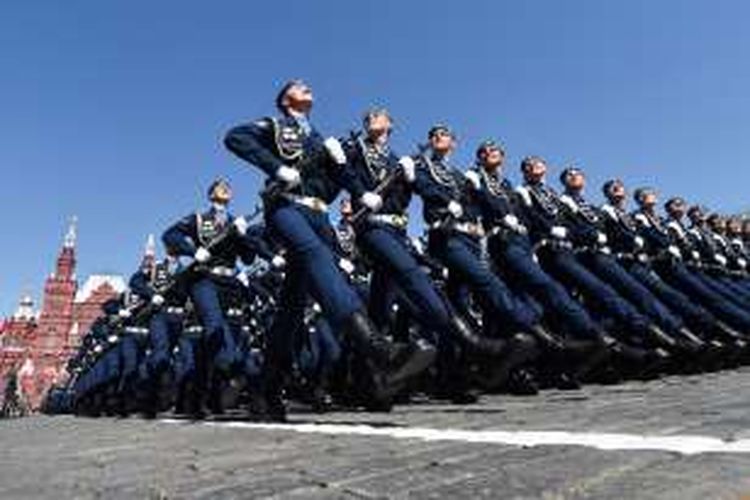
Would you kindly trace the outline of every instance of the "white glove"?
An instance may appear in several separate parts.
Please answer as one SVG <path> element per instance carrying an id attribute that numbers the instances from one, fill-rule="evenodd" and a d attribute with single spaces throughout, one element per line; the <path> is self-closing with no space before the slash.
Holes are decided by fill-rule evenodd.
<path id="1" fill-rule="evenodd" d="M 507 214 L 503 217 L 503 221 L 506 226 L 511 229 L 515 231 L 519 229 L 520 225 L 518 219 L 515 215 L 511 214 Z"/>
<path id="2" fill-rule="evenodd" d="M 714 258 L 717 262 L 723 266 L 726 266 L 727 264 L 727 258 L 723 255 L 719 254 L 715 254 L 714 257 Z"/>
<path id="3" fill-rule="evenodd" d="M 276 171 L 276 178 L 291 187 L 298 185 L 301 181 L 300 173 L 296 169 L 283 165 Z"/>
<path id="4" fill-rule="evenodd" d="M 410 183 L 414 182 L 416 178 L 416 169 L 414 160 L 408 156 L 404 156 L 399 159 L 399 165 L 402 167 L 405 179 Z"/>
<path id="5" fill-rule="evenodd" d="M 151 302 L 153 305 L 158 306 L 157 307 L 162 305 L 165 301 L 164 297 L 162 295 L 158 294 L 154 294 L 152 297 Z"/>
<path id="6" fill-rule="evenodd" d="M 457 202 L 453 200 L 451 200 L 447 207 L 448 212 L 454 217 L 456 218 L 460 218 L 463 214 L 463 209 L 460 203 Z"/>
<path id="7" fill-rule="evenodd" d="M 567 238 L 568 234 L 568 229 L 562 226 L 553 226 L 550 231 L 551 236 L 552 236 L 558 239 L 563 239 Z"/>
<path id="8" fill-rule="evenodd" d="M 132 315 L 130 311 L 130 310 L 123 308 L 118 311 L 118 316 L 121 318 L 128 318 Z"/>
<path id="9" fill-rule="evenodd" d="M 236 274 L 236 278 L 244 287 L 248 287 L 250 282 L 249 283 L 249 278 L 246 271 L 244 270 Z"/>
<path id="10" fill-rule="evenodd" d="M 245 236 L 247 232 L 249 225 L 245 217 L 241 216 L 234 219 L 233 224 L 236 230 L 240 235 Z"/>
<path id="11" fill-rule="evenodd" d="M 676 246 L 672 245 L 670 245 L 667 250 L 674 257 L 678 259 L 682 259 L 682 255 L 680 251 Z"/>
<path id="12" fill-rule="evenodd" d="M 329 137 L 324 141 L 324 145 L 332 159 L 339 165 L 342 165 L 346 164 L 347 160 L 346 156 L 342 147 L 340 143 L 337 139 L 333 137 Z"/>
<path id="13" fill-rule="evenodd" d="M 107 342 L 109 342 L 111 344 L 113 344 L 117 342 L 118 338 L 118 336 L 113 334 L 114 335 L 109 335 L 107 338 Z M 98 346 L 96 347 L 100 347 L 102 346 Z"/>
<path id="14" fill-rule="evenodd" d="M 605 245 L 606 244 L 608 240 L 606 234 L 602 233 L 603 232 L 598 232 L 597 235 L 597 243 L 601 245 Z"/>
<path id="15" fill-rule="evenodd" d="M 693 250 L 692 252 L 691 250 L 691 257 L 692 259 L 697 261 L 701 260 L 700 255 L 701 254 L 697 251 Z"/>
<path id="16" fill-rule="evenodd" d="M 339 261 L 339 266 L 344 272 L 348 274 L 352 274 L 354 272 L 355 268 L 354 264 L 348 259 L 342 257 Z"/>
<path id="17" fill-rule="evenodd" d="M 639 249 L 643 248 L 645 244 L 644 239 L 640 236 L 635 236 L 634 241 L 635 246 Z"/>
<path id="18" fill-rule="evenodd" d="M 208 261 L 210 259 L 211 255 L 209 251 L 205 248 L 203 247 L 199 247 L 196 251 L 194 255 L 194 259 L 199 263 L 204 263 Z"/>
<path id="19" fill-rule="evenodd" d="M 373 192 L 365 192 L 361 197 L 360 202 L 371 211 L 375 212 L 379 211 L 382 207 L 383 203 L 382 197 L 378 194 Z"/>
<path id="20" fill-rule="evenodd" d="M 274 255 L 272 259 L 271 260 L 271 264 L 274 268 L 279 269 L 280 269 L 286 266 L 286 259 L 281 255 Z"/>
<path id="21" fill-rule="evenodd" d="M 98 345 L 94 347 L 94 352 L 98 354 L 102 352 L 103 351 L 103 347 L 100 345 Z"/>
<path id="22" fill-rule="evenodd" d="M 479 190 L 481 186 L 481 182 L 478 172 L 471 170 L 467 170 L 464 175 L 465 177 L 473 187 L 475 190 Z"/>
<path id="23" fill-rule="evenodd" d="M 740 268 L 745 269 L 747 268 L 747 260 L 741 257 L 737 258 L 737 263 Z"/>

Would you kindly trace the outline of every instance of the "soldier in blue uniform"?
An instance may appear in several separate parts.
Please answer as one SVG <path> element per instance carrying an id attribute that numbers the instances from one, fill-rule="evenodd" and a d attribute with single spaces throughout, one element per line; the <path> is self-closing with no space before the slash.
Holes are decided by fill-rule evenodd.
<path id="1" fill-rule="evenodd" d="M 559 177 L 565 191 L 560 198 L 565 208 L 564 212 L 570 222 L 574 243 L 579 250 L 579 259 L 591 270 L 616 290 L 654 322 L 648 328 L 647 340 L 652 344 L 684 356 L 693 357 L 700 346 L 696 344 L 694 335 L 685 325 L 681 317 L 673 312 L 651 291 L 619 264 L 612 252 L 607 235 L 604 231 L 605 225 L 604 215 L 594 206 L 588 203 L 583 195 L 585 187 L 585 175 L 581 169 L 572 167 L 564 170 Z"/>
<path id="2" fill-rule="evenodd" d="M 476 167 L 468 171 L 467 175 L 482 207 L 482 220 L 488 235 L 488 249 L 491 257 L 511 285 L 531 295 L 542 304 L 551 321 L 561 326 L 565 337 L 564 345 L 556 346 L 561 340 L 537 338 L 550 349 L 570 347 L 579 356 L 586 354 L 571 374 L 563 374 L 563 378 L 572 375 L 577 379 L 606 358 L 606 333 L 590 316 L 580 303 L 573 298 L 563 286 L 544 271 L 535 258 L 525 218 L 519 207 L 520 200 L 509 181 L 503 177 L 502 168 L 506 152 L 494 141 L 484 141 L 476 151 Z M 569 382 L 575 385 L 575 378 Z"/>
<path id="3" fill-rule="evenodd" d="M 678 245 L 682 242 L 682 232 L 678 232 L 677 228 L 685 229 L 680 225 L 673 225 L 671 235 L 656 213 L 657 193 L 651 188 L 645 187 L 634 190 L 633 197 L 639 208 L 632 214 L 639 228 L 639 233 L 652 259 L 654 268 L 665 281 L 692 298 L 711 312 L 726 325 L 721 331 L 730 339 L 737 338 L 736 329 L 742 336 L 750 331 L 750 315 L 717 292 L 702 279 L 691 271 L 683 258 L 683 253 Z M 694 260 L 691 252 L 687 256 L 689 260 Z"/>
<path id="4" fill-rule="evenodd" d="M 313 102 L 312 89 L 303 82 L 295 80 L 285 84 L 277 95 L 276 104 L 282 116 L 266 118 L 231 129 L 225 137 L 225 146 L 239 157 L 262 170 L 268 177 L 264 200 L 265 220 L 273 238 L 287 249 L 288 262 L 286 282 L 282 294 L 282 305 L 268 339 L 267 372 L 269 418 L 282 420 L 286 417 L 281 391 L 292 362 L 292 338 L 301 326 L 308 293 L 320 304 L 333 329 L 347 337 L 355 349 L 367 359 L 373 372 L 374 398 L 387 399 L 396 383 L 426 369 L 434 358 L 434 350 L 413 344 L 405 348 L 389 343 L 368 318 L 363 303 L 338 269 L 331 248 L 333 230 L 328 218 L 327 207 L 340 193 L 339 179 L 346 163 L 346 158 L 339 142 L 332 138 L 324 139 L 310 123 L 309 116 Z"/>
<path id="5" fill-rule="evenodd" d="M 692 237 L 693 249 L 700 254 L 701 270 L 717 290 L 742 307 L 746 308 L 750 307 L 750 295 L 739 278 L 742 272 L 733 249 L 725 237 L 726 231 L 726 219 L 718 214 L 711 214 L 706 217 L 701 209 L 689 210 L 689 215 L 692 225 L 688 231 Z M 668 211 L 674 213 L 675 217 L 680 213 L 684 213 L 685 202 L 680 198 L 668 200 L 667 204 L 672 208 Z"/>
<path id="6" fill-rule="evenodd" d="M 449 158 L 456 146 L 453 132 L 445 125 L 435 125 L 428 132 L 429 149 L 417 155 L 413 188 L 423 201 L 423 216 L 428 229 L 428 252 L 448 270 L 448 286 L 459 293 L 451 297 L 461 310 L 462 293 L 469 292 L 475 297 L 486 320 L 484 324 L 487 333 L 493 336 L 499 334 L 509 342 L 506 363 L 509 368 L 516 364 L 531 360 L 536 354 L 536 342 L 529 332 L 542 332 L 540 312 L 516 297 L 482 257 L 481 241 L 484 235 L 483 229 L 479 221 L 481 210 L 464 174 L 450 164 Z M 528 378 L 528 373 L 516 372 L 522 378 Z M 469 334 L 462 334 L 458 337 L 466 338 Z M 530 386 L 534 384 L 534 380 L 528 380 Z"/>
<path id="7" fill-rule="evenodd" d="M 230 377 L 236 373 L 242 360 L 234 334 L 227 322 L 222 299 L 226 300 L 226 295 L 233 293 L 241 284 L 237 279 L 237 259 L 249 264 L 256 258 L 256 247 L 252 239 L 247 236 L 248 222 L 244 217 L 235 217 L 227 210 L 232 197 L 231 187 L 225 179 L 218 179 L 210 185 L 207 194 L 212 206 L 207 211 L 195 213 L 183 218 L 164 232 L 162 240 L 169 254 L 180 257 L 194 258 L 187 285 L 190 298 L 203 331 L 205 353 L 194 353 L 206 362 L 198 366 L 198 390 L 206 390 L 205 383 L 213 386 L 211 403 L 216 403 L 222 389 Z M 193 408 L 197 417 L 202 413 L 202 408 Z"/>
<path id="8" fill-rule="evenodd" d="M 728 301 L 745 310 L 750 306 L 750 302 L 741 288 L 736 287 L 728 277 L 727 269 L 728 259 L 724 254 L 716 235 L 708 225 L 707 220 L 702 224 L 695 225 L 689 230 L 685 227 L 683 220 L 687 210 L 687 206 L 684 200 L 678 196 L 670 199 L 665 203 L 666 221 L 666 227 L 673 244 L 678 247 L 683 259 L 690 268 L 693 274 L 706 285 L 722 296 Z"/>
<path id="9" fill-rule="evenodd" d="M 353 135 L 344 145 L 348 163 L 341 181 L 352 197 L 354 209 L 361 219 L 353 222 L 357 245 L 373 267 L 369 296 L 370 315 L 384 322 L 390 317 L 393 304 L 397 302 L 425 329 L 449 340 L 437 342 L 441 348 L 447 342 L 455 342 L 470 352 L 499 357 L 501 362 L 513 358 L 508 355 L 510 347 L 499 339 L 491 340 L 476 334 L 463 319 L 451 309 L 447 301 L 437 290 L 415 257 L 407 233 L 408 216 L 407 211 L 412 195 L 412 186 L 416 179 L 414 160 L 407 156 L 399 158 L 391 149 L 388 143 L 392 129 L 392 120 L 387 110 L 381 108 L 368 111 L 363 119 L 363 132 Z M 466 377 L 459 373 L 459 366 L 446 367 L 446 363 L 441 363 L 440 395 L 465 402 L 472 399 Z"/>
<path id="10" fill-rule="evenodd" d="M 537 254 L 544 268 L 560 281 L 583 295 L 587 304 L 602 317 L 614 320 L 613 330 L 621 334 L 620 341 L 615 348 L 622 360 L 627 359 L 622 368 L 633 373 L 650 375 L 669 358 L 669 354 L 659 348 L 652 351 L 641 349 L 642 337 L 649 334 L 650 321 L 608 284 L 602 280 L 579 262 L 573 250 L 573 239 L 577 237 L 569 219 L 565 214 L 565 206 L 555 191 L 545 184 L 547 166 L 543 159 L 536 157 L 526 157 L 521 163 L 524 184 L 515 188 L 522 200 L 522 205 L 531 236 L 538 248 Z"/>
<path id="11" fill-rule="evenodd" d="M 137 294 L 145 303 L 150 304 L 152 309 L 148 323 L 148 351 L 141 364 L 140 373 L 142 391 L 145 392 L 144 411 L 146 416 L 153 417 L 160 408 L 160 397 L 171 385 L 173 351 L 182 334 L 187 294 L 183 283 L 172 281 L 175 263 L 172 258 L 167 257 L 161 261 L 151 265 L 145 265 L 130 278 L 129 285 L 131 292 Z"/>
<path id="12" fill-rule="evenodd" d="M 605 222 L 604 226 L 612 253 L 627 270 L 672 310 L 683 318 L 697 338 L 692 340 L 688 334 L 685 339 L 691 340 L 695 346 L 707 352 L 708 357 L 713 358 L 715 353 L 720 353 L 726 348 L 716 337 L 715 333 L 721 326 L 711 312 L 690 298 L 684 293 L 662 279 L 654 269 L 654 257 L 650 255 L 646 241 L 639 233 L 638 223 L 627 211 L 627 194 L 624 183 L 619 179 L 610 179 L 603 184 L 602 191 L 607 201 L 600 209 Z"/>

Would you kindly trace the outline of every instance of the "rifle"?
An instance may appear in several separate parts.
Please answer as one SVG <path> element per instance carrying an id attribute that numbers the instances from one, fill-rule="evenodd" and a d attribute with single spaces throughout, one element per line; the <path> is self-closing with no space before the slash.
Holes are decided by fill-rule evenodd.
<path id="1" fill-rule="evenodd" d="M 389 191 L 395 183 L 403 177 L 404 173 L 403 168 L 399 168 L 390 172 L 375 188 L 372 192 L 381 196 Z M 360 207 L 352 216 L 352 225 L 357 226 L 370 212 L 369 208 L 365 207 Z M 368 161 L 364 155 L 365 146 L 360 132 L 355 133 L 351 132 L 351 140 L 355 142 L 358 146 L 365 162 Z M 428 147 L 427 145 L 422 144 L 418 145 L 419 152 L 419 156 L 423 156 Z"/>

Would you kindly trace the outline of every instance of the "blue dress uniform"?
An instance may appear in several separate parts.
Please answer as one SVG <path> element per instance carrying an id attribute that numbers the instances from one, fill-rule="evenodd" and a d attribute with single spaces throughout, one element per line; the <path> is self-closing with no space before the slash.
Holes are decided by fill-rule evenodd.
<path id="1" fill-rule="evenodd" d="M 381 192 L 382 205 L 377 212 L 367 211 L 355 228 L 356 242 L 372 266 L 370 294 L 370 316 L 385 321 L 390 315 L 391 307 L 396 296 L 403 297 L 401 305 L 406 305 L 416 321 L 424 328 L 437 334 L 452 338 L 471 349 L 486 352 L 494 348 L 500 351 L 500 344 L 495 345 L 478 337 L 451 309 L 444 297 L 439 293 L 413 253 L 413 248 L 407 234 L 408 215 L 407 210 L 412 197 L 412 182 L 416 179 L 409 179 L 397 157 L 387 145 L 377 145 L 367 138 L 357 136 L 344 143 L 348 164 L 342 176 L 342 183 L 352 196 L 355 212 L 365 209 L 360 201 L 365 193 L 375 193 L 381 184 L 388 183 L 388 188 Z"/>
<path id="2" fill-rule="evenodd" d="M 560 198 L 565 216 L 576 248 L 580 250 L 579 259 L 602 280 L 610 285 L 656 324 L 649 324 L 646 331 L 639 331 L 649 341 L 655 345 L 669 349 L 678 347 L 677 342 L 671 335 L 678 335 L 685 328 L 682 319 L 673 313 L 647 288 L 620 266 L 613 255 L 606 235 L 603 231 L 603 219 L 597 208 L 587 202 L 581 192 L 568 189 Z M 560 176 L 564 183 L 566 171 Z"/>
<path id="3" fill-rule="evenodd" d="M 308 293 L 320 304 L 333 329 L 350 336 L 355 348 L 373 363 L 373 370 L 383 374 L 390 371 L 391 381 L 425 369 L 434 357 L 434 352 L 423 351 L 405 356 L 403 362 L 394 359 L 396 353 L 371 323 L 364 312 L 364 306 L 357 294 L 338 270 L 330 245 L 334 231 L 328 219 L 327 206 L 340 192 L 339 178 L 343 165 L 332 160 L 321 137 L 304 116 L 285 115 L 278 118 L 267 118 L 231 129 L 225 137 L 225 144 L 230 151 L 259 168 L 268 175 L 264 204 L 265 220 L 272 238 L 287 249 L 288 263 L 280 310 L 269 336 L 267 348 L 269 416 L 275 419 L 286 418 L 280 393 L 284 377 L 290 371 L 294 335 L 301 327 Z M 296 173 L 296 183 L 285 181 L 280 173 L 292 168 Z M 405 370 L 396 369 L 399 362 Z M 377 391 L 382 395 L 388 391 Z"/>
<path id="4" fill-rule="evenodd" d="M 639 228 L 639 234 L 643 239 L 647 249 L 652 257 L 655 269 L 664 280 L 682 292 L 687 294 L 709 310 L 719 319 L 744 333 L 750 331 L 750 316 L 741 308 L 726 300 L 703 280 L 690 271 L 683 260 L 682 253 L 656 214 L 652 211 L 642 206 L 632 214 Z"/>
<path id="5" fill-rule="evenodd" d="M 673 198 L 667 202 L 667 217 L 665 221 L 665 227 L 673 243 L 679 250 L 683 259 L 694 275 L 709 287 L 729 301 L 742 308 L 748 308 L 748 303 L 738 290 L 734 290 L 732 285 L 724 281 L 726 259 L 717 247 L 712 235 L 707 232 L 690 231 L 682 223 L 682 216 L 670 211 L 670 203 L 681 199 Z"/>
<path id="6" fill-rule="evenodd" d="M 492 257 L 502 271 L 517 287 L 530 294 L 540 302 L 555 322 L 559 322 L 566 333 L 577 337 L 595 339 L 601 335 L 601 329 L 578 302 L 572 298 L 565 288 L 544 271 L 535 259 L 525 219 L 518 206 L 519 202 L 518 196 L 508 181 L 486 171 L 479 165 L 473 172 L 471 178 L 476 180 L 474 185 L 482 211 L 483 224 L 489 234 L 488 249 Z"/>
<path id="7" fill-rule="evenodd" d="M 142 374 L 145 380 L 153 382 L 170 367 L 173 350 L 179 339 L 182 331 L 187 295 L 186 291 L 176 283 L 168 291 L 166 288 L 170 282 L 170 276 L 174 273 L 170 268 L 169 258 L 155 264 L 153 268 L 143 268 L 133 274 L 129 282 L 130 290 L 148 303 L 153 303 L 154 297 L 158 295 L 161 300 L 156 305 L 156 310 L 152 315 L 149 321 L 149 351 L 144 360 Z"/>
<path id="8" fill-rule="evenodd" d="M 469 293 L 475 297 L 485 319 L 483 327 L 493 336 L 499 335 L 509 340 L 509 349 L 504 358 L 504 369 L 483 384 L 493 389 L 505 383 L 504 377 L 513 367 L 531 360 L 537 356 L 535 339 L 529 333 L 540 329 L 541 312 L 527 301 L 520 300 L 492 270 L 483 255 L 482 247 L 483 229 L 479 221 L 481 210 L 463 173 L 448 164 L 447 158 L 433 151 L 420 154 L 416 159 L 414 190 L 423 200 L 423 216 L 428 229 L 428 253 L 448 270 L 447 290 L 457 309 L 465 310 L 464 301 Z M 520 392 L 533 391 L 535 383 L 524 369 L 514 371 L 518 376 Z M 451 212 L 451 207 L 460 206 L 460 213 Z M 450 360 L 443 365 L 450 368 Z M 442 349 L 441 354 L 447 353 L 447 349 Z M 450 340 L 443 336 L 442 341 Z"/>
<path id="9" fill-rule="evenodd" d="M 214 368 L 225 374 L 230 374 L 238 359 L 236 344 L 225 317 L 221 302 L 221 292 L 241 286 L 236 277 L 237 258 L 246 263 L 252 263 L 256 254 L 252 241 L 229 226 L 233 224 L 234 218 L 222 205 L 214 204 L 207 212 L 190 214 L 165 231 L 162 237 L 164 245 L 172 255 L 193 257 L 198 249 L 206 247 L 225 230 L 231 233 L 215 248 L 211 248 L 209 261 L 195 265 L 195 274 L 189 284 L 189 294 L 201 324 L 207 341 L 208 353 Z"/>
<path id="10" fill-rule="evenodd" d="M 750 296 L 746 288 L 738 276 L 741 272 L 737 259 L 731 246 L 724 236 L 714 231 L 705 224 L 697 224 L 693 222 L 691 228 L 687 230 L 689 239 L 693 245 L 693 249 L 700 254 L 702 266 L 701 271 L 714 282 L 714 287 L 718 283 L 717 290 L 741 306 L 746 308 L 750 307 Z"/>
<path id="11" fill-rule="evenodd" d="M 710 312 L 703 307 L 689 299 L 687 295 L 665 282 L 651 267 L 651 259 L 646 251 L 644 239 L 638 234 L 638 227 L 636 222 L 630 214 L 621 206 L 613 202 L 602 205 L 601 212 L 604 222 L 604 228 L 611 250 L 620 263 L 626 267 L 631 275 L 652 291 L 663 302 L 680 316 L 698 332 L 709 332 L 714 329 L 715 319 Z M 605 197 L 607 192 L 605 187 Z"/>
<path id="12" fill-rule="evenodd" d="M 429 230 L 428 251 L 449 270 L 449 280 L 467 285 L 476 296 L 482 309 L 491 313 L 505 332 L 523 331 L 527 332 L 535 328 L 541 321 L 538 313 L 513 295 L 509 288 L 493 273 L 485 260 L 481 256 L 481 242 L 484 232 L 480 222 L 481 208 L 473 196 L 463 173 L 449 165 L 447 159 L 434 154 L 421 154 L 417 159 L 416 177 L 414 188 L 423 200 L 423 215 Z M 452 201 L 463 207 L 460 216 L 456 216 L 447 210 Z"/>
<path id="13" fill-rule="evenodd" d="M 590 271 L 577 260 L 570 237 L 570 232 L 564 214 L 564 207 L 556 192 L 542 182 L 532 184 L 527 183 L 516 188 L 523 201 L 524 213 L 530 224 L 531 235 L 539 248 L 538 254 L 543 266 L 557 279 L 583 294 L 587 301 L 600 315 L 614 319 L 618 324 L 626 328 L 629 333 L 639 336 L 647 331 L 650 321 L 631 304 L 617 293 L 612 287 Z"/>

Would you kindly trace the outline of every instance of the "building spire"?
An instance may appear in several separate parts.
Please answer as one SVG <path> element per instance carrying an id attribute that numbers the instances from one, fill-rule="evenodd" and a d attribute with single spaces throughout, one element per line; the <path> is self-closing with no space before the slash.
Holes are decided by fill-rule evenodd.
<path id="1" fill-rule="evenodd" d="M 76 241 L 77 235 L 77 216 L 71 216 L 70 222 L 67 233 L 65 237 L 64 244 L 64 248 L 68 248 L 71 249 L 75 248 Z"/>
<path id="2" fill-rule="evenodd" d="M 146 243 L 144 251 L 144 257 L 154 258 L 156 253 L 156 247 L 154 234 L 149 234 Z"/>

